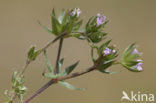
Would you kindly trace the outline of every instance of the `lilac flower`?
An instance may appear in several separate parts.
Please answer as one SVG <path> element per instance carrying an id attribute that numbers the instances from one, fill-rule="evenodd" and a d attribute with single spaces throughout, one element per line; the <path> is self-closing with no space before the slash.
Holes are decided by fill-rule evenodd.
<path id="1" fill-rule="evenodd" d="M 81 11 L 79 8 L 76 8 L 71 12 L 71 16 L 73 16 L 77 15 L 77 17 L 80 15 Z"/>
<path id="2" fill-rule="evenodd" d="M 107 46 L 104 51 L 103 52 L 103 53 L 105 56 L 110 54 L 111 52 L 111 48 L 110 50 Z"/>
<path id="3" fill-rule="evenodd" d="M 97 16 L 97 27 L 101 25 L 105 22 L 106 18 L 107 17 L 98 13 Z"/>
<path id="4" fill-rule="evenodd" d="M 143 69 L 141 66 L 143 65 L 142 60 L 137 60 L 139 63 L 133 67 L 135 68 L 139 71 L 142 71 Z"/>
<path id="5" fill-rule="evenodd" d="M 132 52 L 131 54 L 139 54 L 138 50 L 135 48 Z"/>

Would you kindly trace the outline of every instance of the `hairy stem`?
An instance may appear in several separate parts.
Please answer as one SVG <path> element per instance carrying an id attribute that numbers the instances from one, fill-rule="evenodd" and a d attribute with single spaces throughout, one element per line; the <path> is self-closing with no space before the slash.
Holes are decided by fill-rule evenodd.
<path id="1" fill-rule="evenodd" d="M 63 42 L 63 38 L 61 38 L 59 44 L 58 52 L 56 62 L 55 69 L 54 70 L 54 74 L 57 74 L 58 72 L 58 68 L 59 70 L 58 66 L 60 58 L 62 47 Z"/>

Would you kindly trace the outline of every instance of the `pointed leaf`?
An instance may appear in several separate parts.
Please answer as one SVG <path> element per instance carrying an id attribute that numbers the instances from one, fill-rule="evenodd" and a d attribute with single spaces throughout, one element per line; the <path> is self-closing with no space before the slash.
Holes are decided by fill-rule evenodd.
<path id="1" fill-rule="evenodd" d="M 135 48 L 135 43 L 132 44 L 126 48 L 123 54 L 123 59 L 130 55 L 131 53 Z"/>
<path id="2" fill-rule="evenodd" d="M 50 61 L 49 61 L 45 50 L 44 53 L 44 59 L 48 69 L 50 73 L 53 73 L 53 68 L 50 63 Z"/>
<path id="3" fill-rule="evenodd" d="M 35 51 L 33 56 L 32 59 L 33 60 L 35 60 L 38 55 L 40 54 L 41 50 L 36 50 L 38 51 Z"/>
<path id="4" fill-rule="evenodd" d="M 28 58 L 31 59 L 32 59 L 33 53 L 34 55 L 35 48 L 36 47 L 32 45 L 29 50 L 28 54 Z"/>
<path id="5" fill-rule="evenodd" d="M 98 54 L 101 55 L 101 54 L 106 47 L 110 44 L 111 40 L 108 40 L 108 41 L 104 43 L 104 44 L 100 46 L 98 50 Z"/>
<path id="6" fill-rule="evenodd" d="M 75 63 L 64 69 L 63 70 L 61 73 L 63 77 L 64 76 L 67 75 L 73 71 L 79 62 L 79 61 Z"/>
<path id="7" fill-rule="evenodd" d="M 63 8 L 59 16 L 58 20 L 61 25 L 63 20 L 63 19 L 65 15 L 65 10 Z"/>
<path id="8" fill-rule="evenodd" d="M 81 20 L 75 24 L 73 28 L 73 32 L 74 31 L 80 30 L 79 29 L 83 22 L 83 20 Z"/>
<path id="9" fill-rule="evenodd" d="M 63 57 L 59 62 L 58 66 L 59 70 L 59 74 L 60 73 L 62 65 L 63 65 L 64 59 Z"/>
<path id="10" fill-rule="evenodd" d="M 121 64 L 130 71 L 135 72 L 142 72 L 133 67 L 128 66 L 124 64 Z"/>
<path id="11" fill-rule="evenodd" d="M 117 72 L 112 72 L 108 70 L 100 70 L 100 72 L 108 74 L 114 74 L 119 73 L 119 71 Z"/>
<path id="12" fill-rule="evenodd" d="M 73 86 L 67 82 L 61 81 L 58 82 L 58 83 L 63 86 L 71 90 L 85 90 L 82 88 L 77 88 Z"/>
<path id="13" fill-rule="evenodd" d="M 44 77 L 48 78 L 53 79 L 58 77 L 58 75 L 54 75 L 53 73 L 46 73 L 45 72 Z"/>
<path id="14" fill-rule="evenodd" d="M 52 30 L 43 24 L 39 21 L 38 22 L 45 30 L 51 34 L 52 34 Z"/>
<path id="15" fill-rule="evenodd" d="M 52 12 L 52 16 L 56 17 L 55 11 L 53 7 Z"/>
<path id="16" fill-rule="evenodd" d="M 54 9 L 53 9 L 51 17 L 52 27 L 52 32 L 56 35 L 60 34 L 62 31 L 61 32 L 62 28 L 59 22 L 56 17 Z"/>

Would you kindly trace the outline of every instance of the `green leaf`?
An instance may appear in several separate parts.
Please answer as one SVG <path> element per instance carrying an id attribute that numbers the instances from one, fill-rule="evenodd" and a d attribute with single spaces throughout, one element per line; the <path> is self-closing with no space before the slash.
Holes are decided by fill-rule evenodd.
<path id="1" fill-rule="evenodd" d="M 14 83 L 16 79 L 17 73 L 17 71 L 14 71 L 12 77 L 12 83 Z"/>
<path id="2" fill-rule="evenodd" d="M 136 47 L 134 42 L 133 44 L 132 44 L 126 48 L 122 56 L 121 62 L 122 66 L 123 66 L 129 70 L 133 72 L 142 72 L 140 71 L 135 68 L 134 67 L 140 62 L 138 61 L 137 60 L 139 56 L 140 58 L 141 54 L 132 54 L 132 53 Z"/>
<path id="3" fill-rule="evenodd" d="M 99 31 L 95 31 L 97 32 L 91 32 L 87 34 L 89 36 L 87 37 L 91 39 L 90 40 L 94 43 L 98 43 L 102 40 L 104 39 L 107 34 L 107 33 Z"/>
<path id="4" fill-rule="evenodd" d="M 104 49 L 110 44 L 111 40 L 109 40 L 107 41 L 98 48 L 98 55 L 101 55 Z"/>
<path id="5" fill-rule="evenodd" d="M 52 16 L 56 17 L 55 11 L 53 7 L 52 12 Z"/>
<path id="6" fill-rule="evenodd" d="M 83 20 L 81 20 L 75 24 L 73 28 L 73 32 L 74 31 L 80 30 L 79 29 L 83 22 Z"/>
<path id="7" fill-rule="evenodd" d="M 89 31 L 90 22 L 92 21 L 94 17 L 91 17 L 87 23 L 85 28 L 87 32 L 88 31 Z"/>
<path id="8" fill-rule="evenodd" d="M 64 16 L 65 16 L 65 10 L 63 8 L 59 16 L 58 20 L 60 24 L 62 24 Z"/>
<path id="9" fill-rule="evenodd" d="M 102 60 L 99 66 L 98 65 L 98 70 L 104 70 L 112 65 L 115 61 L 116 60 L 111 60 L 107 61 L 103 60 L 103 62 Z"/>
<path id="10" fill-rule="evenodd" d="M 135 48 L 135 43 L 132 44 L 126 48 L 124 52 L 122 57 L 123 59 L 130 55 L 131 55 L 131 53 Z"/>
<path id="11" fill-rule="evenodd" d="M 38 51 L 35 51 L 33 56 L 32 59 L 33 60 L 35 60 L 38 55 L 39 55 L 41 51 L 40 50 L 36 50 Z"/>
<path id="12" fill-rule="evenodd" d="M 67 82 L 62 81 L 58 81 L 59 84 L 71 90 L 85 90 L 82 88 L 78 88 L 73 86 Z"/>
<path id="13" fill-rule="evenodd" d="M 53 79 L 59 77 L 59 75 L 55 75 L 52 73 L 46 73 L 43 75 L 47 78 Z"/>
<path id="14" fill-rule="evenodd" d="M 128 66 L 124 64 L 121 64 L 130 71 L 135 72 L 142 72 L 140 71 L 135 68 Z"/>
<path id="15" fill-rule="evenodd" d="M 63 70 L 61 73 L 62 76 L 68 75 L 70 73 L 74 70 L 77 65 L 78 65 L 79 61 L 75 63 L 64 69 Z"/>
<path id="16" fill-rule="evenodd" d="M 126 65 L 130 67 L 137 65 L 139 62 L 137 61 L 128 61 L 130 62 L 125 62 L 125 66 Z"/>
<path id="17" fill-rule="evenodd" d="M 52 32 L 56 35 L 60 34 L 62 32 L 62 28 L 59 22 L 56 17 L 54 9 L 53 9 L 51 18 L 52 22 L 52 29 L 53 31 Z"/>
<path id="18" fill-rule="evenodd" d="M 39 54 L 40 54 L 40 50 L 35 50 L 35 46 L 31 46 L 28 53 L 28 59 L 34 61 Z"/>
<path id="19" fill-rule="evenodd" d="M 108 74 L 115 74 L 119 72 L 112 72 L 108 70 L 99 70 L 100 72 Z"/>
<path id="20" fill-rule="evenodd" d="M 34 56 L 35 46 L 31 46 L 28 53 L 28 57 L 31 61 L 33 54 Z"/>
<path id="21" fill-rule="evenodd" d="M 51 34 L 52 34 L 52 30 L 43 24 L 39 21 L 38 22 L 45 30 Z"/>
<path id="22" fill-rule="evenodd" d="M 64 58 L 62 58 L 59 62 L 58 66 L 59 70 L 59 74 L 61 72 L 61 68 L 63 64 L 64 60 Z"/>
<path id="23" fill-rule="evenodd" d="M 49 61 L 45 50 L 44 52 L 44 59 L 46 63 L 48 69 L 50 73 L 51 73 L 55 72 L 53 71 L 53 67 L 51 66 L 50 61 Z"/>

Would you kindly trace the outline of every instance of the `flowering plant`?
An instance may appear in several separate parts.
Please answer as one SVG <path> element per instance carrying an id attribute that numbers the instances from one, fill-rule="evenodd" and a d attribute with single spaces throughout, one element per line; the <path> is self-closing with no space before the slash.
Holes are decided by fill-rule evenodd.
<path id="1" fill-rule="evenodd" d="M 73 8 L 75 9 L 65 11 L 64 9 L 63 9 L 58 17 L 57 17 L 54 9 L 52 10 L 51 19 L 52 23 L 52 27 L 51 29 L 46 26 L 40 22 L 39 23 L 45 30 L 51 34 L 56 36 L 54 40 L 51 41 L 46 45 L 42 48 L 37 50 L 35 46 L 31 46 L 28 52 L 25 66 L 20 70 L 22 71 L 16 71 L 13 73 L 12 80 L 12 86 L 11 90 L 7 90 L 5 91 L 6 99 L 6 103 L 13 103 L 16 97 L 20 99 L 22 103 L 27 103 L 29 102 L 39 94 L 45 90 L 47 88 L 53 84 L 57 83 L 69 89 L 74 90 L 85 90 L 82 88 L 78 88 L 73 86 L 64 80 L 76 77 L 96 70 L 103 73 L 108 74 L 112 74 L 117 73 L 119 72 L 112 72 L 107 69 L 113 65 L 115 65 L 120 64 L 127 69 L 133 72 L 139 72 L 143 71 L 142 67 L 142 60 L 138 59 L 141 55 L 136 48 L 136 46 L 134 43 L 127 47 L 123 53 L 122 56 L 121 60 L 117 60 L 118 54 L 118 50 L 112 45 L 111 44 L 111 40 L 109 40 L 105 41 L 107 34 L 103 29 L 108 22 L 106 18 L 106 16 L 102 15 L 99 13 L 95 16 L 91 17 L 86 24 L 84 28 L 81 27 L 83 21 L 80 17 L 81 11 L 79 8 Z M 73 73 L 71 73 L 76 67 L 78 65 L 79 61 L 76 62 L 70 65 L 63 69 L 61 68 L 63 64 L 64 60 L 64 58 L 60 58 L 61 51 L 64 39 L 71 37 L 72 37 L 82 40 L 86 40 L 88 43 L 91 49 L 91 58 L 93 62 L 92 66 L 79 72 Z M 24 73 L 27 68 L 31 62 L 35 61 L 36 59 L 42 52 L 43 54 L 44 59 L 48 72 L 43 71 L 42 76 L 50 80 L 38 90 L 31 96 L 23 102 L 23 95 L 26 91 L 27 89 L 24 85 Z M 59 45 L 58 52 L 56 60 L 56 64 L 55 67 L 52 66 L 47 56 L 46 50 L 54 43 L 57 41 L 59 41 Z M 100 43 L 101 45 L 97 44 Z"/>

